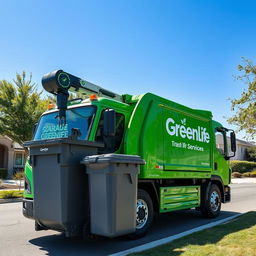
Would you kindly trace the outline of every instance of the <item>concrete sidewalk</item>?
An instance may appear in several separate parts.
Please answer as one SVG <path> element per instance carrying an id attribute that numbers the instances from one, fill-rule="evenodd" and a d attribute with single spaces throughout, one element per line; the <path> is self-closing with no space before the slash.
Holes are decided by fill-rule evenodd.
<path id="1" fill-rule="evenodd" d="M 251 183 L 256 183 L 256 178 L 233 178 L 232 180 L 231 178 L 231 183 L 234 184 L 239 184 L 248 183 L 246 184 Z"/>
<path id="2" fill-rule="evenodd" d="M 19 190 L 19 187 L 20 185 L 18 180 L 13 180 L 9 179 L 7 180 L 2 180 L 2 183 L 0 187 L 3 187 L 0 190 L 0 191 L 11 190 Z M 24 187 L 24 181 L 22 181 L 21 184 L 21 188 L 23 191 Z"/>
<path id="3" fill-rule="evenodd" d="M 19 181 L 17 180 L 7 179 L 9 180 L 3 180 L 3 183 L 1 184 L 6 185 L 18 185 L 19 187 Z M 21 185 L 24 186 L 24 181 L 23 182 L 22 180 Z"/>

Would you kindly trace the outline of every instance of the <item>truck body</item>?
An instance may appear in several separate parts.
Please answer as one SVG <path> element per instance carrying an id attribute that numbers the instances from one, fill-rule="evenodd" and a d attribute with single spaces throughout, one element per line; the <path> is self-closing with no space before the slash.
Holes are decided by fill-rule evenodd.
<path id="1" fill-rule="evenodd" d="M 220 211 L 221 203 L 230 202 L 230 188 L 231 172 L 228 159 L 235 154 L 235 139 L 234 132 L 225 128 L 219 123 L 212 119 L 212 113 L 209 111 L 193 109 L 150 93 L 135 96 L 129 95 L 117 96 L 106 91 L 106 95 L 98 93 L 84 100 L 71 101 L 65 110 L 65 114 L 59 112 L 63 109 L 59 100 L 57 98 L 58 107 L 50 109 L 42 114 L 35 131 L 33 141 L 50 140 L 58 138 L 67 138 L 72 136 L 72 128 L 78 129 L 80 133 L 77 139 L 100 143 L 104 146 L 98 148 L 98 154 L 112 153 L 139 156 L 145 160 L 145 165 L 141 165 L 138 180 L 138 194 L 136 222 L 136 232 L 130 236 L 141 237 L 146 233 L 152 222 L 154 213 L 159 213 L 185 209 L 195 208 L 208 217 L 216 217 Z M 23 212 L 26 217 L 33 218 L 33 206 L 28 206 L 33 204 L 34 193 L 33 170 L 28 160 L 25 166 L 25 186 Z M 105 132 L 109 124 L 111 130 L 111 122 L 105 112 L 110 110 L 114 112 L 114 134 L 106 136 Z M 215 137 L 217 133 L 222 135 L 224 148 L 218 148 Z M 61 124 L 57 117 L 65 116 L 65 121 Z M 72 78 L 68 89 L 73 88 L 79 91 L 76 84 L 72 88 Z M 37 222 L 37 229 L 50 228 L 41 226 Z M 83 87 L 86 81 L 80 79 L 80 83 Z M 54 73 L 54 78 L 58 79 L 58 73 Z M 57 88 L 57 94 L 62 92 Z M 51 90 L 44 85 L 47 91 Z"/>

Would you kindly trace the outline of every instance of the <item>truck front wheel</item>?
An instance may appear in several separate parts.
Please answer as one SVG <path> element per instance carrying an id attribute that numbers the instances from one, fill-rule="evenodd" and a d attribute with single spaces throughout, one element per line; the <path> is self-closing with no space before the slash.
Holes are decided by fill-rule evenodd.
<path id="1" fill-rule="evenodd" d="M 153 205 L 151 198 L 148 193 L 144 190 L 139 188 L 138 193 L 137 199 L 136 216 L 136 231 L 128 236 L 131 239 L 137 239 L 143 237 L 147 232 L 151 226 L 153 221 L 154 216 L 154 212 Z"/>
<path id="2" fill-rule="evenodd" d="M 216 184 L 212 184 L 209 189 L 208 193 L 206 193 L 201 204 L 201 211 L 203 216 L 211 218 L 217 217 L 220 213 L 221 207 L 221 195 L 219 187 Z"/>

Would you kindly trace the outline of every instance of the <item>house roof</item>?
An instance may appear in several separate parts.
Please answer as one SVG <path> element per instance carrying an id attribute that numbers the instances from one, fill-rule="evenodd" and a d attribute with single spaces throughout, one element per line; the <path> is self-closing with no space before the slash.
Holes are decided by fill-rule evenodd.
<path id="1" fill-rule="evenodd" d="M 239 144 L 245 145 L 251 147 L 255 146 L 255 143 L 253 142 L 245 141 L 240 139 L 236 139 L 238 145 Z"/>
<path id="2" fill-rule="evenodd" d="M 13 148 L 19 150 L 24 150 L 24 146 L 23 148 L 19 143 L 13 141 L 12 139 L 5 135 L 0 135 L 0 140 L 1 138 L 10 142 L 7 143 L 10 143 L 10 147 L 12 145 Z"/>
<path id="3" fill-rule="evenodd" d="M 236 139 L 236 144 L 238 145 L 242 145 L 248 147 L 252 147 L 256 146 L 255 142 L 251 142 L 239 139 Z M 220 134 L 218 134 L 217 137 L 217 143 L 219 144 L 223 144 L 223 142 Z M 227 138 L 229 138 L 228 136 Z"/>
<path id="4" fill-rule="evenodd" d="M 15 142 L 13 144 L 14 149 L 24 149 L 19 143 Z"/>

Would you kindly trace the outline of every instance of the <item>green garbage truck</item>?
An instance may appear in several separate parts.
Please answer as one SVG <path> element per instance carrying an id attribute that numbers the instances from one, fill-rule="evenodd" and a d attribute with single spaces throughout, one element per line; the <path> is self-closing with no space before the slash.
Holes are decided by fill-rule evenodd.
<path id="1" fill-rule="evenodd" d="M 34 128 L 32 140 L 23 145 L 29 149 L 29 156 L 25 166 L 25 187 L 23 203 L 23 215 L 34 220 L 36 230 L 50 229 L 64 232 L 67 237 L 82 235 L 100 235 L 108 237 L 128 235 L 132 238 L 143 237 L 149 229 L 156 214 L 192 208 L 200 211 L 204 217 L 214 218 L 220 214 L 222 203 L 231 202 L 230 180 L 232 175 L 228 160 L 235 155 L 236 143 L 234 131 L 224 127 L 218 122 L 213 120 L 211 111 L 193 109 L 150 93 L 139 95 L 119 95 L 66 72 L 59 70 L 47 74 L 41 79 L 44 90 L 56 96 L 56 105 L 50 104 L 48 110 L 42 114 Z M 86 97 L 69 100 L 69 93 L 78 92 Z"/>

